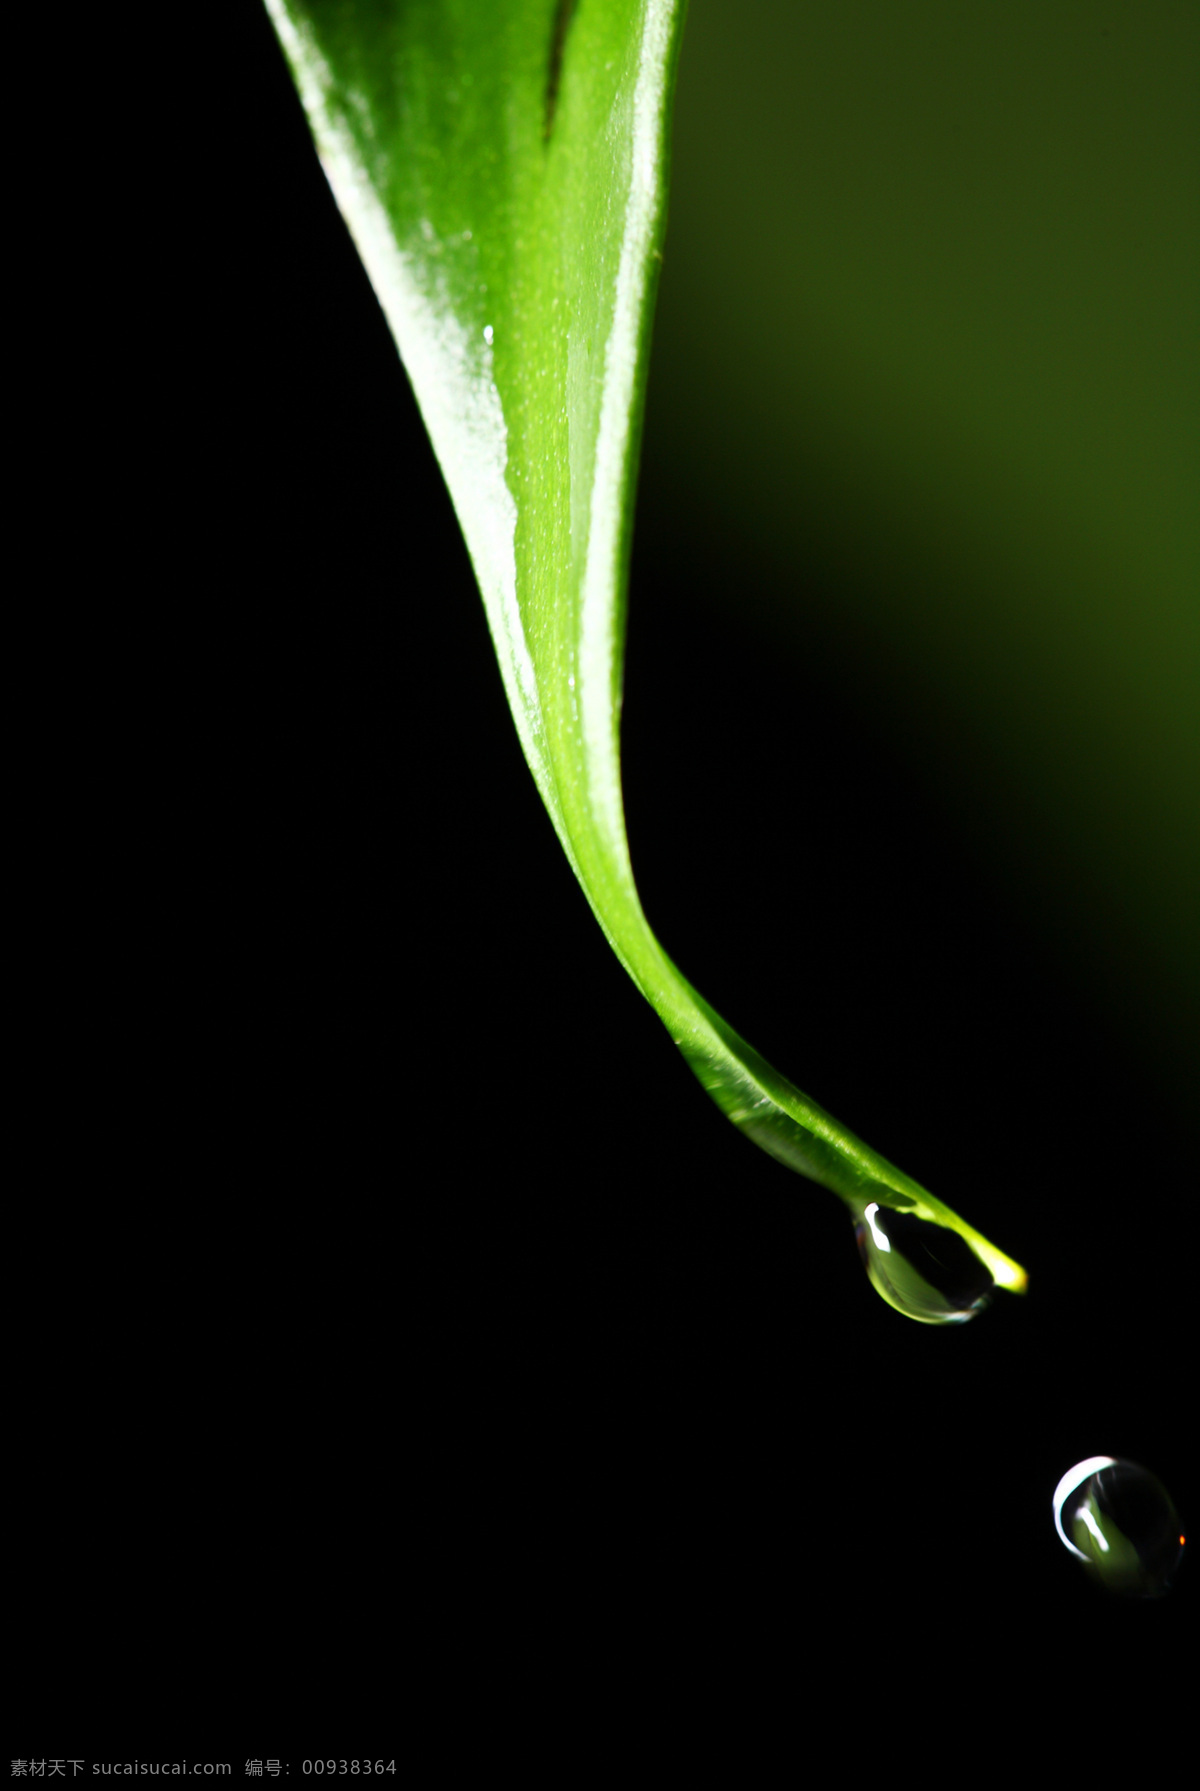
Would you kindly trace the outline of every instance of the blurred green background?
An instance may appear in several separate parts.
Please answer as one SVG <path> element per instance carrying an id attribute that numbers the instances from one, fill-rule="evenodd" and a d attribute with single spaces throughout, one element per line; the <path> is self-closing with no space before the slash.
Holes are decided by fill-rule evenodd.
<path id="1" fill-rule="evenodd" d="M 797 702 L 824 680 L 925 779 L 1025 916 L 1128 1032 L 1144 1062 L 1190 1099 L 1200 1004 L 1200 506 L 1197 502 L 1200 10 L 1188 0 L 928 0 L 692 2 L 683 48 L 667 248 L 653 356 L 638 530 L 662 513 L 728 569 L 716 600 L 794 663 Z M 631 665 L 636 665 L 639 591 L 635 579 Z"/>

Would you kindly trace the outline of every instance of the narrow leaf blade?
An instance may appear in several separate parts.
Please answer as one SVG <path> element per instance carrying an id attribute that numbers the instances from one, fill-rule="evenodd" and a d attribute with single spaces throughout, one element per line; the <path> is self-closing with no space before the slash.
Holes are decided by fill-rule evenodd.
<path id="1" fill-rule="evenodd" d="M 610 943 L 712 1097 L 732 1121 L 779 1161 L 838 1193 L 858 1217 L 872 1200 L 960 1232 L 1003 1287 L 1024 1289 L 1024 1270 L 800 1092 L 714 1012 L 663 953 L 642 912 L 631 869 L 620 794 L 619 723 L 632 500 L 653 308 L 664 227 L 670 108 L 684 7 L 680 0 L 491 0 L 265 0 L 298 84 L 326 171 L 394 333 L 464 529 L 522 746 L 565 851 Z"/>

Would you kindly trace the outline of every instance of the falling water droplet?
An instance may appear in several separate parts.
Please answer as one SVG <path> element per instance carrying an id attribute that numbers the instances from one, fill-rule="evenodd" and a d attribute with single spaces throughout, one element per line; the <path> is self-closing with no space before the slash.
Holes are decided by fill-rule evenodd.
<path id="1" fill-rule="evenodd" d="M 921 1322 L 937 1324 L 961 1324 L 986 1307 L 994 1284 L 993 1275 L 958 1232 L 874 1202 L 866 1205 L 856 1223 L 856 1238 L 870 1280 L 883 1299 L 895 1309 Z"/>
<path id="2" fill-rule="evenodd" d="M 1183 1557 L 1185 1540 L 1170 1496 L 1156 1477 L 1135 1463 L 1103 1456 L 1089 1458 L 1077 1464 L 1060 1480 L 1053 1497 L 1054 1521 L 1062 1542 L 1108 1590 L 1143 1597 L 1158 1597 L 1167 1591 Z"/>

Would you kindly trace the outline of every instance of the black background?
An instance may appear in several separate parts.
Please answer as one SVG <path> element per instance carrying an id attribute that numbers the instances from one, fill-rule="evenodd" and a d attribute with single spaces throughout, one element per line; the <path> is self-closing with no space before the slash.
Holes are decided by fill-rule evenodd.
<path id="1" fill-rule="evenodd" d="M 533 1711 L 557 1684 L 657 1685 L 695 1659 L 728 1683 L 745 1666 L 784 1707 L 828 1684 L 1023 1712 L 1028 1696 L 1095 1697 L 1088 1675 L 1169 1700 L 1191 1594 L 1131 1607 L 1094 1593 L 1054 1540 L 1049 1495 L 1066 1466 L 1096 1451 L 1144 1461 L 1189 1511 L 1185 1323 L 1192 1296 L 1184 1114 L 1155 1094 L 1136 1046 L 988 878 L 874 692 L 821 641 L 808 658 L 738 621 L 737 587 L 772 570 L 686 503 L 654 460 L 653 381 L 634 556 L 624 734 L 630 840 L 649 918 L 687 974 L 779 1067 L 1029 1266 L 1032 1288 L 959 1331 L 906 1324 L 870 1291 L 841 1205 L 752 1150 L 712 1108 L 608 949 L 571 876 L 520 756 L 465 550 L 385 325 L 328 194 L 268 23 L 250 6 L 208 48 L 207 135 L 187 168 L 195 212 L 139 214 L 149 272 L 86 416 L 96 588 L 51 617 L 30 818 L 37 1015 L 26 1056 L 39 1159 L 16 1267 L 25 1597 L 52 1620 L 58 1684 L 92 1683 L 119 1624 L 137 1682 L 167 1680 L 196 1755 L 233 1721 L 262 1752 L 328 1753 L 326 1726 L 349 1698 L 379 1738 L 396 1733 L 414 1675 L 434 1693 L 524 1679 Z M 144 1709 L 116 1703 L 135 1759 Z"/>

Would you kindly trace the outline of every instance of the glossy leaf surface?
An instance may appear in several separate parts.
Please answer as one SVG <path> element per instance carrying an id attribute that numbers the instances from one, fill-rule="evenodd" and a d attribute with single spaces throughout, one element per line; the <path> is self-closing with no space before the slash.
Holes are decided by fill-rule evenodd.
<path id="1" fill-rule="evenodd" d="M 657 1011 L 700 1081 L 728 1117 L 775 1158 L 839 1194 L 858 1218 L 872 1201 L 959 1231 L 1003 1287 L 1022 1289 L 1025 1273 L 943 1205 L 794 1088 L 708 1006 L 661 949 L 642 912 L 630 866 L 621 797 L 618 741 L 631 507 L 652 314 L 664 226 L 670 104 L 684 8 L 674 0 L 495 0 L 268 0 L 268 8 L 296 78 L 331 185 L 360 250 L 411 379 L 466 536 L 522 747 L 569 860 L 615 953 Z"/>

